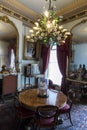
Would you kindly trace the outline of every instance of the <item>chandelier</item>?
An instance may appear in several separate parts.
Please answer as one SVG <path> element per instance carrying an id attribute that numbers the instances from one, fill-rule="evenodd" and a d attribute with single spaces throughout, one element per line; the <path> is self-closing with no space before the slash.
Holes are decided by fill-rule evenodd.
<path id="1" fill-rule="evenodd" d="M 63 27 L 60 23 L 61 22 L 63 17 L 61 16 L 56 18 L 56 11 L 53 9 L 55 9 L 53 5 L 52 7 L 52 0 L 50 0 L 45 0 L 49 2 L 49 6 L 47 11 L 44 12 L 41 19 L 38 19 L 37 23 L 36 21 L 35 23 L 35 27 L 34 25 L 33 30 L 30 30 L 30 35 L 28 36 L 28 40 L 32 42 L 36 42 L 39 41 L 41 43 L 46 45 L 47 46 L 52 46 L 56 44 L 57 44 L 61 45 L 65 43 L 65 41 L 68 36 L 69 34 L 70 36 L 70 32 L 66 31 L 68 30 L 64 28 Z M 57 1 L 55 0 L 53 0 L 53 1 Z"/>

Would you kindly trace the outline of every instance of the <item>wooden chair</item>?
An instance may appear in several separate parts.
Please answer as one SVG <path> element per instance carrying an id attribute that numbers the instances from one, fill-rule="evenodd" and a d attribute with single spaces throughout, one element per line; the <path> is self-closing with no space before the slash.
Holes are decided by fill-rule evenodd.
<path id="1" fill-rule="evenodd" d="M 61 87 L 58 85 L 53 83 L 53 81 L 49 79 L 49 89 L 55 89 L 53 90 L 61 91 Z"/>
<path id="2" fill-rule="evenodd" d="M 16 128 L 14 129 L 20 130 L 21 126 L 21 125 L 25 124 L 23 125 L 28 125 L 26 124 L 30 122 L 30 120 L 34 119 L 35 115 L 35 111 L 33 111 L 30 109 L 28 109 L 24 107 L 23 106 L 19 100 L 18 96 L 15 96 L 14 101 L 15 112 L 15 116 L 16 126 L 15 125 Z"/>
<path id="3" fill-rule="evenodd" d="M 54 130 L 57 124 L 58 118 L 58 107 L 56 106 L 50 105 L 46 105 L 44 106 L 39 106 L 36 111 L 36 127 L 40 129 L 39 130 L 41 129 L 39 128 L 52 128 Z"/>
<path id="4" fill-rule="evenodd" d="M 10 95 L 14 96 L 17 91 L 17 75 L 6 75 L 8 76 L 3 76 L 2 87 L 2 98 L 4 102 L 4 96 L 9 95 Z"/>
<path id="5" fill-rule="evenodd" d="M 73 124 L 71 118 L 71 111 L 72 105 L 72 101 L 68 98 L 67 102 L 65 106 L 63 108 L 59 109 L 59 115 L 64 114 L 66 114 L 68 118 L 66 119 L 69 119 L 72 126 Z"/>

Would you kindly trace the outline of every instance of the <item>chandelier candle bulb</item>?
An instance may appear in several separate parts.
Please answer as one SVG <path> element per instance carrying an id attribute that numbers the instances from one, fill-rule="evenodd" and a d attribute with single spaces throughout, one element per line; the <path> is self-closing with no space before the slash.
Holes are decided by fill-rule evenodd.
<path id="1" fill-rule="evenodd" d="M 29 31 L 32 33 L 35 31 L 31 30 Z"/>

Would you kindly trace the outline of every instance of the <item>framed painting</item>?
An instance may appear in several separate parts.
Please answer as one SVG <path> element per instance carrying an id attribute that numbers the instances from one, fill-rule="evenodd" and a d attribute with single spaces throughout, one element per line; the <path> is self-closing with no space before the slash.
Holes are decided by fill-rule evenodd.
<path id="1" fill-rule="evenodd" d="M 34 60 L 35 58 L 37 60 L 39 57 L 40 46 L 39 43 L 30 42 L 25 36 L 24 38 L 24 59 L 29 60 L 30 59 Z"/>

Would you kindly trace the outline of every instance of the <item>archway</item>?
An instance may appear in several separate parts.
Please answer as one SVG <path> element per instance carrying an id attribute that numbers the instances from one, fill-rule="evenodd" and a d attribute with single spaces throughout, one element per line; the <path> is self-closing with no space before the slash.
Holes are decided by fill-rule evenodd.
<path id="1" fill-rule="evenodd" d="M 69 71 L 76 71 L 79 67 L 80 64 L 84 65 L 85 63 L 87 69 L 87 59 L 86 61 L 87 53 L 87 19 L 85 19 L 79 22 L 75 25 L 73 26 L 71 30 L 72 36 L 72 42 L 71 47 L 72 51 L 72 55 L 70 59 L 69 67 Z"/>
<path id="2" fill-rule="evenodd" d="M 6 16 L 0 16 L 0 25 L 1 23 L 0 30 L 0 40 L 5 42 L 3 42 L 3 43 L 7 42 L 6 43 L 8 43 L 8 47 L 9 49 L 13 49 L 14 47 L 15 55 L 15 63 L 17 73 L 19 70 L 19 63 L 18 65 L 19 61 L 18 63 L 19 59 L 19 55 L 18 57 L 19 51 L 19 34 L 17 29 L 14 23 Z M 8 50 L 6 48 L 5 46 L 7 45 L 5 44 L 4 43 L 4 47 L 2 48 L 1 47 L 2 52 L 1 50 L 1 55 L 5 53 L 5 52 L 6 49 L 7 51 L 8 52 L 10 51 Z M 6 64 L 6 63 L 5 59 L 8 58 L 4 56 L 5 58 L 1 64 L 2 66 L 2 64 Z M 9 67 L 9 62 L 7 62 L 8 64 Z M 1 57 L 2 59 L 4 58 L 2 57 Z M 6 59 L 9 60 L 9 59 L 10 58 Z M 5 48 L 5 49 L 4 51 L 4 49 L 3 48 Z"/>

